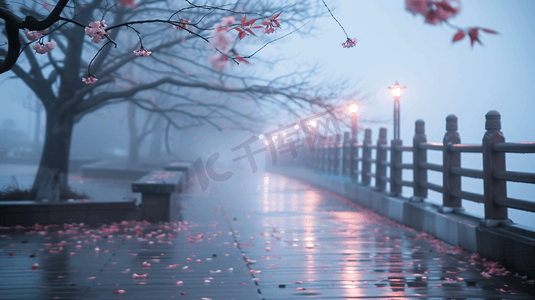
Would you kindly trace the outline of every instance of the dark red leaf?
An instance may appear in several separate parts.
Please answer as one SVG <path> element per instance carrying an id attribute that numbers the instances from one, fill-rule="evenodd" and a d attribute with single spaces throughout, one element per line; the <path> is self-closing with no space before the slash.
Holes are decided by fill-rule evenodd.
<path id="1" fill-rule="evenodd" d="M 280 13 L 276 15 L 272 18 L 275 19 L 279 17 L 281 13 Z"/>
<path id="2" fill-rule="evenodd" d="M 246 16 L 245 14 L 241 21 L 241 24 L 243 28 L 245 25 L 246 20 Z"/>
<path id="3" fill-rule="evenodd" d="M 481 43 L 478 38 L 478 27 L 474 27 L 469 29 L 468 34 L 470 38 L 471 42 L 471 46 L 473 47 L 474 42 L 478 42 Z"/>
<path id="4" fill-rule="evenodd" d="M 257 35 L 255 34 L 254 33 L 251 29 L 248 28 L 244 30 L 246 30 L 246 31 L 255 36 Z"/>
<path id="5" fill-rule="evenodd" d="M 446 11 L 455 13 L 456 11 L 456 9 L 450 6 L 448 3 L 444 2 L 438 2 L 440 3 L 435 3 L 436 5 Z"/>
<path id="6" fill-rule="evenodd" d="M 236 27 L 233 29 L 240 31 L 238 32 L 242 32 L 242 29 L 238 27 Z"/>
<path id="7" fill-rule="evenodd" d="M 248 26 L 253 25 L 255 23 L 256 19 L 251 19 L 253 20 L 249 20 L 248 23 L 247 21 L 245 25 Z"/>
<path id="8" fill-rule="evenodd" d="M 453 40 L 452 42 L 456 42 L 463 39 L 464 38 L 466 33 L 462 30 L 460 30 L 454 35 Z"/>
<path id="9" fill-rule="evenodd" d="M 239 36 L 240 40 L 244 38 L 246 36 L 246 32 L 245 31 L 241 31 L 239 34 Z"/>
<path id="10" fill-rule="evenodd" d="M 497 34 L 499 33 L 493 30 L 482 28 L 480 28 L 481 30 L 487 33 L 493 34 Z"/>
<path id="11" fill-rule="evenodd" d="M 261 23 L 264 25 L 267 25 L 271 22 L 265 21 Z"/>

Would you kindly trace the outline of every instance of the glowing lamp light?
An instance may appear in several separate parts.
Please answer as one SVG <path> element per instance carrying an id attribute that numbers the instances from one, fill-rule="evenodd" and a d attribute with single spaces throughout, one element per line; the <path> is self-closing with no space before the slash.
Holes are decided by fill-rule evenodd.
<path id="1" fill-rule="evenodd" d="M 315 120 L 310 120 L 308 124 L 312 127 L 316 127 L 316 123 L 317 124 Z"/>
<path id="2" fill-rule="evenodd" d="M 394 99 L 398 99 L 402 96 L 403 92 L 403 89 L 407 88 L 405 86 L 401 86 L 396 80 L 396 84 L 392 86 L 389 87 L 389 88 L 391 91 L 392 96 Z"/>
<path id="3" fill-rule="evenodd" d="M 348 109 L 350 109 L 348 110 L 352 113 L 357 113 L 359 108 L 357 104 L 351 104 Z"/>

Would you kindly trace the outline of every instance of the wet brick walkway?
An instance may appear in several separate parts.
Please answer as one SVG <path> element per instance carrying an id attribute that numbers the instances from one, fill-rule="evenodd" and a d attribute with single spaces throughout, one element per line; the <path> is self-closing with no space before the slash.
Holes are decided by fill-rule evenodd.
<path id="1" fill-rule="evenodd" d="M 12 228 L 0 230 L 0 299 L 253 299 L 350 299 L 359 298 L 384 299 L 534 299 L 534 280 L 507 271 L 472 254 L 390 221 L 333 194 L 287 177 L 265 173 L 257 176 L 244 176 L 218 184 L 212 183 L 208 192 L 194 190 L 182 197 L 182 220 L 167 224 L 150 224 L 130 222 L 97 228 L 72 225 L 57 227 Z"/>

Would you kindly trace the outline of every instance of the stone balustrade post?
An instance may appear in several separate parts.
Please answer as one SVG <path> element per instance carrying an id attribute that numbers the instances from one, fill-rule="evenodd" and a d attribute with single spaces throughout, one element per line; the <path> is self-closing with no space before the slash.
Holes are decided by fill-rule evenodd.
<path id="1" fill-rule="evenodd" d="M 363 143 L 363 147 L 362 174 L 362 181 L 363 185 L 369 185 L 370 183 L 371 164 L 370 159 L 371 161 L 371 148 L 369 147 L 372 143 L 371 138 L 371 129 L 367 128 L 366 130 L 365 128 L 365 135 Z"/>
<path id="2" fill-rule="evenodd" d="M 333 165 L 333 146 L 334 144 L 333 137 L 331 134 L 328 138 L 327 151 L 327 168 L 326 172 L 328 173 L 332 173 Z"/>
<path id="3" fill-rule="evenodd" d="M 427 141 L 425 133 L 425 124 L 424 120 L 420 119 L 415 122 L 415 134 L 413 140 L 413 182 L 414 186 L 413 193 L 413 197 L 411 197 L 411 201 L 416 202 L 420 202 L 428 196 L 428 189 L 420 184 L 427 181 L 427 169 L 421 167 L 421 163 L 422 164 L 427 162 L 427 149 L 423 149 L 418 146 L 421 143 L 426 143 Z"/>
<path id="4" fill-rule="evenodd" d="M 402 151 L 396 148 L 402 146 L 402 140 L 391 140 L 391 149 L 390 172 L 390 193 L 395 196 L 401 195 L 402 189 L 401 181 L 402 179 L 402 171 L 401 167 L 402 159 Z"/>
<path id="5" fill-rule="evenodd" d="M 377 143 L 377 148 L 376 161 L 377 159 L 376 168 L 376 189 L 383 192 L 386 188 L 386 165 L 383 164 L 387 162 L 387 150 L 381 148 L 387 145 L 387 128 L 381 126 L 379 136 Z"/>
<path id="6" fill-rule="evenodd" d="M 439 209 L 440 212 L 447 213 L 457 211 L 463 211 L 461 197 L 456 197 L 452 195 L 452 191 L 457 190 L 461 190 L 461 176 L 451 174 L 450 169 L 456 167 L 461 167 L 461 152 L 450 152 L 448 146 L 450 144 L 461 144 L 460 137 L 457 131 L 458 128 L 457 117 L 452 114 L 446 117 L 446 133 L 443 140 L 444 149 L 443 147 L 443 204 Z"/>
<path id="7" fill-rule="evenodd" d="M 344 136 L 342 149 L 342 173 L 343 177 L 348 175 L 349 166 L 349 162 L 348 158 L 349 154 L 349 141 L 350 133 L 346 131 L 345 133 L 344 131 Z"/>
<path id="8" fill-rule="evenodd" d="M 329 142 L 327 139 L 323 139 L 322 144 L 322 165 L 321 172 L 327 172 L 328 166 L 328 148 Z"/>
<path id="9" fill-rule="evenodd" d="M 490 110 L 486 115 L 486 123 L 485 127 L 486 131 L 482 141 L 483 151 L 483 169 L 484 191 L 484 204 L 485 218 L 481 223 L 482 226 L 489 227 L 494 227 L 504 223 L 510 222 L 508 219 L 508 214 L 507 207 L 498 205 L 493 201 L 499 197 L 507 197 L 506 181 L 497 179 L 492 176 L 496 172 L 506 170 L 505 156 L 505 152 L 494 152 L 491 147 L 497 143 L 505 142 L 505 138 L 500 130 L 501 126 L 500 113 L 494 110 Z"/>
<path id="10" fill-rule="evenodd" d="M 341 144 L 340 146 L 341 140 L 341 134 L 336 134 L 334 144 L 333 163 L 333 173 L 337 175 L 340 173 L 340 154 Z"/>
<path id="11" fill-rule="evenodd" d="M 358 170 L 358 149 L 356 145 L 357 141 L 357 140 L 356 136 L 355 139 L 350 141 L 350 169 L 349 174 L 350 172 L 350 178 L 351 178 L 353 182 L 358 182 L 358 174 L 356 173 Z"/>

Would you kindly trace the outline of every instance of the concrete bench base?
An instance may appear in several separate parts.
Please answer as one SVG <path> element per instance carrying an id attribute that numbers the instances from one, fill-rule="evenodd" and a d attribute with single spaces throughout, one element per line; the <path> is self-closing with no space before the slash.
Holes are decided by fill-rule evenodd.
<path id="1" fill-rule="evenodd" d="M 77 200 L 70 202 L 51 203 L 38 201 L 4 201 L 0 202 L 0 226 L 13 226 L 17 225 L 30 226 L 37 223 L 43 225 L 70 223 L 84 223 L 93 226 L 115 222 L 120 222 L 124 220 L 140 220 L 141 210 L 135 206 L 136 198 L 126 201 L 84 202 Z"/>
<path id="2" fill-rule="evenodd" d="M 142 207 L 141 219 L 150 222 L 167 222 L 176 220 L 180 220 L 179 210 L 179 195 L 182 191 L 184 177 L 184 173 L 180 172 L 160 171 L 153 171 L 131 184 L 133 193 L 142 193 Z"/>
<path id="3" fill-rule="evenodd" d="M 164 169 L 166 171 L 174 171 L 183 172 L 185 176 L 183 183 L 183 188 L 181 189 L 185 190 L 190 179 L 194 176 L 193 173 L 193 163 L 191 162 L 174 162 L 165 166 Z"/>

